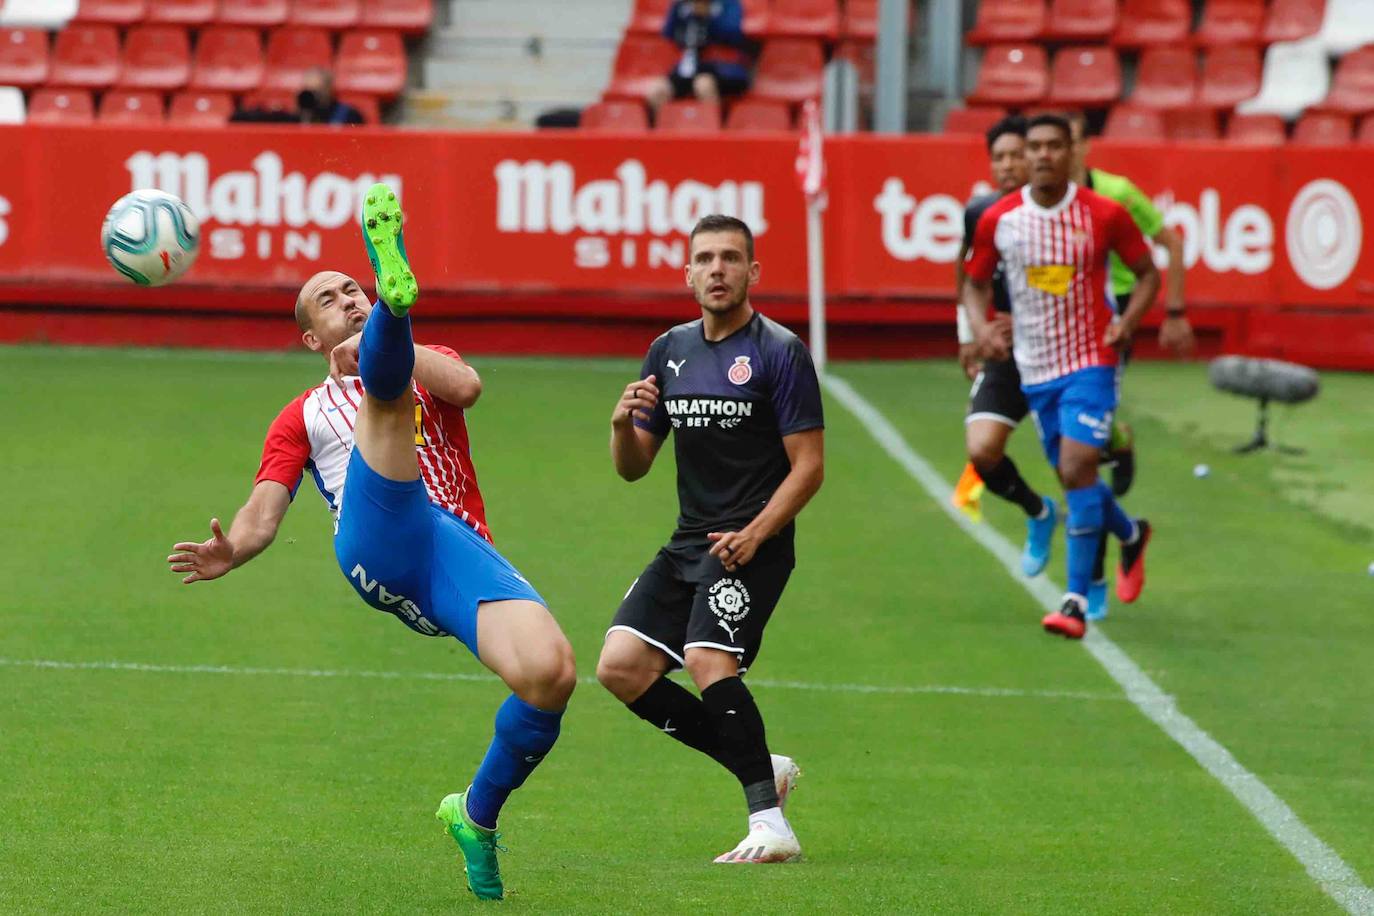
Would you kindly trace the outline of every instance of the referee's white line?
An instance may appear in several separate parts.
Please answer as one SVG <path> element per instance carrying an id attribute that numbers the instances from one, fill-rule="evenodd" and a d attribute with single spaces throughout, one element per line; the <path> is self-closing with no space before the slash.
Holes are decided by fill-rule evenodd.
<path id="1" fill-rule="evenodd" d="M 327 679 L 422 680 L 448 682 L 500 683 L 495 676 L 488 673 L 319 669 L 209 665 L 175 665 L 107 660 L 87 661 L 0 658 L 0 667 L 67 670 L 85 670 L 175 674 L 208 674 L 250 676 L 272 676 Z M 1113 702 L 1124 699 L 1114 693 L 945 685 L 882 685 L 839 683 L 822 683 L 750 678 L 751 687 L 819 692 L 894 695 L 949 695 L 1002 698 L 1064 699 Z M 595 677 L 583 677 L 578 680 L 585 684 L 597 684 Z"/>
<path id="2" fill-rule="evenodd" d="M 1249 810 L 1270 834 L 1299 861 L 1322 890 L 1353 916 L 1374 916 L 1374 891 L 1364 884 L 1357 873 L 1299 819 L 1295 812 L 1254 774 L 1241 765 L 1231 753 L 1180 710 L 1175 702 L 1120 648 L 1097 627 L 1092 628 L 1082 644 L 1124 691 L 1129 700 L 1192 756 Z M 828 392 L 858 419 L 884 450 L 916 480 L 955 523 L 993 554 L 1038 603 L 1049 609 L 1058 606 L 1063 592 L 1045 577 L 1027 580 L 1020 572 L 1019 549 L 989 525 L 975 525 L 947 500 L 952 488 L 910 445 L 886 417 L 842 379 L 830 374 L 823 381 Z"/>

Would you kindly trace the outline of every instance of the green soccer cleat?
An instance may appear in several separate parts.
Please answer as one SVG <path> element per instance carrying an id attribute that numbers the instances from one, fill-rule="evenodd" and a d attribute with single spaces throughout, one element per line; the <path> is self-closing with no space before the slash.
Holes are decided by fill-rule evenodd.
<path id="1" fill-rule="evenodd" d="M 377 295 L 396 317 L 404 317 L 417 300 L 419 293 L 417 281 L 409 266 L 402 233 L 404 218 L 395 194 L 386 184 L 378 183 L 367 190 L 362 210 L 363 234 L 368 256 L 376 278 Z"/>
<path id="2" fill-rule="evenodd" d="M 466 876 L 469 888 L 479 899 L 502 900 L 504 891 L 496 854 L 498 850 L 505 850 L 498 845 L 499 834 L 482 828 L 472 822 L 466 812 L 465 793 L 454 793 L 443 798 L 435 816 L 443 823 L 460 848 L 464 859 Z"/>

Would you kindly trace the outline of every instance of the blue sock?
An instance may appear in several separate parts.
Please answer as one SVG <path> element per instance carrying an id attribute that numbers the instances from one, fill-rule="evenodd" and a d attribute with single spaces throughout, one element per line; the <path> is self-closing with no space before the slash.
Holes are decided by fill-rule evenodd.
<path id="1" fill-rule="evenodd" d="M 414 368 L 414 347 L 409 316 L 396 318 L 385 304 L 376 303 L 364 326 L 359 352 L 359 370 L 365 392 L 378 400 L 390 401 L 400 397 L 410 386 Z"/>
<path id="2" fill-rule="evenodd" d="M 1104 524 L 1104 503 L 1099 483 L 1093 486 L 1067 491 L 1068 518 L 1066 528 L 1067 552 L 1067 592 L 1086 597 L 1092 578 L 1092 574 L 1098 543 Z"/>
<path id="3" fill-rule="evenodd" d="M 1102 495 L 1104 510 L 1104 524 L 1107 530 L 1124 543 L 1135 537 L 1137 530 L 1134 520 L 1120 507 L 1111 489 L 1106 483 L 1099 481 L 1097 485 Z"/>
<path id="4" fill-rule="evenodd" d="M 559 735 L 562 712 L 551 712 L 539 709 L 512 695 L 499 708 L 496 716 L 494 738 L 474 778 L 466 799 L 468 816 L 480 826 L 494 830 L 501 809 L 511 792 L 522 784 L 554 745 Z"/>

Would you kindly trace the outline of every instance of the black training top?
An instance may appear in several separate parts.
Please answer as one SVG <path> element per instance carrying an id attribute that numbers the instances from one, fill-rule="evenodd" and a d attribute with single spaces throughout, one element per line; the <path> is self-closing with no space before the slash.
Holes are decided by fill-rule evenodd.
<path id="1" fill-rule="evenodd" d="M 719 342 L 706 341 L 701 319 L 674 327 L 653 342 L 644 361 L 641 377 L 656 376 L 661 398 L 648 423 L 636 419 L 635 424 L 662 438 L 674 431 L 680 513 L 673 541 L 705 543 L 707 532 L 739 530 L 756 517 L 792 468 L 782 442 L 783 436 L 824 426 L 819 382 L 808 350 L 795 334 L 757 312 L 746 325 Z M 779 536 L 791 539 L 794 527 L 790 525 Z"/>
<path id="2" fill-rule="evenodd" d="M 964 226 L 965 230 L 964 243 L 966 249 L 971 251 L 978 221 L 986 210 L 1001 199 L 1003 195 L 996 193 L 979 195 L 969 200 L 965 207 L 964 216 Z M 1011 303 L 1005 280 L 1004 269 L 999 260 L 992 277 L 993 301 L 995 310 L 1001 312 L 1011 312 Z"/>

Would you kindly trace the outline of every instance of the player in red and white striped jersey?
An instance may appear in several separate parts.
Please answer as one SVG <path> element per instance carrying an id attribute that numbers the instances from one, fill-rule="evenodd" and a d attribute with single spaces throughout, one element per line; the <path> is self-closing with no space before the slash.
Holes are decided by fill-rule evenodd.
<path id="1" fill-rule="evenodd" d="M 969 319 L 987 358 L 1005 357 L 1009 343 L 999 328 L 986 320 L 994 269 L 1001 263 L 1012 306 L 1012 350 L 1047 457 L 1060 474 L 1068 505 L 1068 591 L 1061 611 L 1044 617 L 1046 630 L 1079 639 L 1086 631 L 1084 616 L 1098 538 L 1104 527 L 1123 541 L 1118 597 L 1127 602 L 1137 599 L 1144 580 L 1143 552 L 1150 535 L 1148 521 L 1137 522 L 1126 515 L 1097 473 L 1101 450 L 1107 443 L 1117 399 L 1118 348 L 1129 342 L 1145 311 L 1154 303 L 1161 282 L 1149 247 L 1128 212 L 1117 203 L 1070 182 L 1072 135 L 1068 121 L 1052 114 L 1033 118 L 1028 126 L 1026 152 L 1031 164 L 1030 184 L 989 207 L 979 220 L 966 269 L 970 287 Z M 1129 303 L 1118 319 L 1109 288 L 1108 254 L 1114 250 L 1138 278 Z"/>

